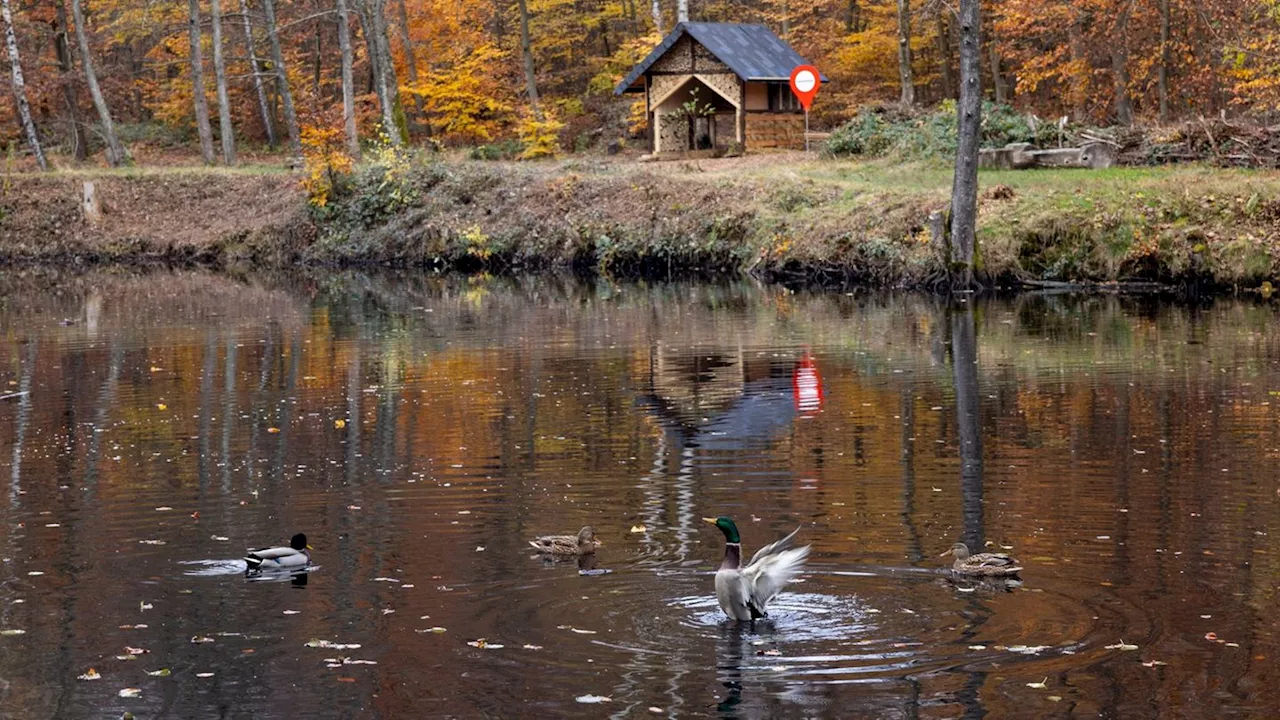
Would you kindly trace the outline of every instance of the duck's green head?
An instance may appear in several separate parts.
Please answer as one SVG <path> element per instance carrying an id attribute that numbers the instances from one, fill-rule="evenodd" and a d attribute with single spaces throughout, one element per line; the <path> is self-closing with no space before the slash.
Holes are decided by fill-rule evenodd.
<path id="1" fill-rule="evenodd" d="M 726 516 L 721 516 L 717 518 L 703 517 L 704 522 L 714 525 L 722 531 L 728 543 L 740 543 L 740 536 L 736 525 L 732 519 Z"/>

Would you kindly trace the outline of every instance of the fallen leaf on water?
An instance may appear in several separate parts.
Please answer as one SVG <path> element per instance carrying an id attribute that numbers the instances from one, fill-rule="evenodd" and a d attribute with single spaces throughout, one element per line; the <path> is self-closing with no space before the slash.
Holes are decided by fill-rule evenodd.
<path id="1" fill-rule="evenodd" d="M 394 609 L 385 608 L 381 611 L 383 615 L 386 615 L 395 613 Z"/>
<path id="2" fill-rule="evenodd" d="M 447 632 L 447 628 L 437 626 L 429 628 L 415 631 L 421 633 L 429 633 L 438 634 Z"/>
<path id="3" fill-rule="evenodd" d="M 1218 637 L 1215 632 L 1209 632 L 1204 635 L 1204 639 L 1211 641 L 1218 641 Z"/>
<path id="4" fill-rule="evenodd" d="M 390 582 L 399 583 L 400 581 L 399 579 L 390 577 L 378 577 L 373 579 L 376 582 Z"/>
<path id="5" fill-rule="evenodd" d="M 1034 646 L 1016 645 L 1003 648 L 1008 651 L 1021 654 L 1036 654 L 1049 649 L 1049 646 Z"/>
<path id="6" fill-rule="evenodd" d="M 1054 702 L 1060 702 L 1063 698 L 1060 696 L 1053 695 L 1045 697 L 1048 700 Z"/>
<path id="7" fill-rule="evenodd" d="M 114 658 L 121 661 L 134 661 L 138 659 L 138 657 L 134 655 L 130 655 L 126 654 L 127 655 L 118 655 Z"/>
<path id="8" fill-rule="evenodd" d="M 540 645 L 528 644 L 524 644 L 522 649 L 533 650 L 540 650 L 544 647 Z"/>
<path id="9" fill-rule="evenodd" d="M 118 691 L 118 696 L 124 698 L 130 698 L 139 697 L 142 691 L 138 688 L 125 688 Z"/>
<path id="10" fill-rule="evenodd" d="M 156 406 L 157 410 L 158 410 L 162 411 L 167 410 L 167 405 L 163 403 L 157 403 Z"/>
<path id="11" fill-rule="evenodd" d="M 660 707 L 652 706 L 648 708 L 649 712 L 656 714 L 661 714 L 665 711 Z"/>
<path id="12" fill-rule="evenodd" d="M 0 636 L 13 636 L 22 635 L 26 633 L 26 631 L 21 629 L 4 629 L 0 631 Z"/>
<path id="13" fill-rule="evenodd" d="M 1145 667 L 1149 667 L 1164 666 L 1168 664 L 1162 661 L 1156 660 L 1150 661 L 1145 661 L 1142 663 Z"/>
<path id="14" fill-rule="evenodd" d="M 766 649 L 761 654 L 765 656 L 781 656 L 782 652 L 776 649 Z"/>
<path id="15" fill-rule="evenodd" d="M 1047 676 L 1042 681 L 1033 683 L 1026 683 L 1027 687 L 1035 689 L 1047 689 Z"/>
<path id="16" fill-rule="evenodd" d="M 479 639 L 466 643 L 470 646 L 482 649 L 500 649 L 504 647 L 502 644 L 490 643 L 483 638 L 477 638 Z"/>
<path id="17" fill-rule="evenodd" d="M 41 576 L 45 574 L 43 571 L 29 571 L 31 572 L 27 572 L 28 576 Z"/>
<path id="18" fill-rule="evenodd" d="M 165 545 L 167 541 L 155 539 L 146 539 L 144 540 L 139 540 L 139 544 L 152 545 Z"/>
<path id="19" fill-rule="evenodd" d="M 280 432 L 280 429 L 277 427 L 268 427 L 267 432 L 272 434 L 276 434 Z"/>
<path id="20" fill-rule="evenodd" d="M 205 636 L 193 636 L 191 639 L 191 643 L 201 644 L 202 643 L 212 643 L 216 641 L 213 638 Z"/>
<path id="21" fill-rule="evenodd" d="M 475 551 L 476 552 L 484 552 L 486 548 L 484 547 L 486 546 L 476 546 Z"/>
<path id="22" fill-rule="evenodd" d="M 639 524 L 631 527 L 630 530 L 631 533 L 642 533 L 647 532 L 647 527 L 643 524 Z"/>
<path id="23" fill-rule="evenodd" d="M 150 366 L 150 372 L 159 372 L 163 370 L 161 367 L 152 365 L 154 366 Z"/>
<path id="24" fill-rule="evenodd" d="M 575 698 L 576 702 L 587 704 L 595 704 L 612 702 L 612 698 L 607 696 L 602 696 L 589 694 Z"/>
<path id="25" fill-rule="evenodd" d="M 335 649 L 341 650 L 346 649 L 358 649 L 362 646 L 359 644 L 348 644 L 336 643 L 325 640 L 313 639 L 304 644 L 305 647 Z"/>
<path id="26" fill-rule="evenodd" d="M 171 675 L 171 670 L 167 668 L 163 668 L 158 670 L 152 671 L 148 671 L 146 674 L 150 676 L 157 677 L 166 677 Z"/>
<path id="27" fill-rule="evenodd" d="M 138 648 L 127 646 L 125 648 L 126 653 L 131 655 L 135 655 L 146 654 L 150 652 L 149 650 L 142 648 Z"/>
<path id="28" fill-rule="evenodd" d="M 1105 649 L 1112 650 L 1131 651 L 1139 649 L 1137 645 L 1127 644 L 1122 638 L 1119 643 L 1111 645 L 1105 646 Z"/>
<path id="29" fill-rule="evenodd" d="M 216 541 L 229 541 L 229 537 L 221 536 L 215 534 L 210 536 L 210 539 Z"/>
<path id="30" fill-rule="evenodd" d="M 90 668 L 76 679 L 89 681 L 101 679 L 101 674 L 93 668 Z"/>
<path id="31" fill-rule="evenodd" d="M 338 682 L 353 683 L 357 680 L 353 677 L 340 677 L 336 678 Z"/>
<path id="32" fill-rule="evenodd" d="M 300 614 L 301 611 L 293 610 L 285 610 L 281 613 L 287 615 L 293 615 Z"/>
<path id="33" fill-rule="evenodd" d="M 169 506 L 160 506 L 155 508 L 156 511 L 169 511 L 173 510 L 173 508 Z"/>
<path id="34" fill-rule="evenodd" d="M 597 634 L 597 631 L 575 628 L 569 628 L 572 632 L 580 634 Z"/>
<path id="35" fill-rule="evenodd" d="M 344 429 L 346 426 L 346 422 L 343 418 L 334 420 L 334 425 L 335 429 Z"/>
<path id="36" fill-rule="evenodd" d="M 196 678 L 208 678 L 214 676 L 214 672 L 204 672 L 200 673 L 196 673 Z"/>
<path id="37" fill-rule="evenodd" d="M 986 649 L 986 645 L 972 645 L 967 648 L 973 651 L 980 651 Z"/>
<path id="38" fill-rule="evenodd" d="M 140 601 L 139 607 L 141 612 L 146 610 L 153 609 L 153 604 L 144 601 Z"/>

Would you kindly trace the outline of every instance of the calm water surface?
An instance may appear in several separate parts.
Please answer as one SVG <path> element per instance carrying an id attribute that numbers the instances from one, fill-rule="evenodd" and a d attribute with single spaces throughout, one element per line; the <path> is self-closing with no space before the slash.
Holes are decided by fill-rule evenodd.
<path id="1" fill-rule="evenodd" d="M 238 279 L 197 273 L 46 275 L 10 271 L 0 279 L 1 391 L 0 458 L 0 715 L 25 718 L 137 717 L 1275 717 L 1280 714 L 1280 331 L 1275 305 L 1228 299 L 1192 306 L 1145 298 L 1044 296 L 951 305 L 913 295 L 800 294 L 749 284 L 623 285 L 561 281 L 358 276 Z M 753 629 L 724 624 L 711 590 L 723 540 L 700 516 L 737 517 L 748 552 L 799 525 L 814 551 L 808 571 Z M 1012 551 L 1026 566 L 1020 588 L 952 582 L 937 556 L 957 540 Z M 246 547 L 285 541 L 295 531 L 309 534 L 317 566 L 302 578 L 247 582 L 236 560 Z M 547 563 L 525 547 L 533 534 L 574 531 L 592 523 L 606 544 L 593 563 Z"/>

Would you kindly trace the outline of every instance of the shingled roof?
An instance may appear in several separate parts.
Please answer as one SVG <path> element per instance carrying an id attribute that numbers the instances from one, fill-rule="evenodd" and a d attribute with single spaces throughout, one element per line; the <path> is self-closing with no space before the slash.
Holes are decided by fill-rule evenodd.
<path id="1" fill-rule="evenodd" d="M 788 44 L 763 25 L 686 22 L 678 24 L 650 54 L 630 72 L 626 78 L 615 87 L 615 95 L 622 94 L 687 33 L 745 81 L 788 81 L 795 66 L 807 64 Z"/>

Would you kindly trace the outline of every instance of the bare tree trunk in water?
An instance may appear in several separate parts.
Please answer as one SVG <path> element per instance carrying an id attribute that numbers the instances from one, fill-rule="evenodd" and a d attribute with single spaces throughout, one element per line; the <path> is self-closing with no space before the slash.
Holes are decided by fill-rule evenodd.
<path id="1" fill-rule="evenodd" d="M 354 158 L 360 158 L 360 146 L 354 104 L 353 58 L 350 37 L 349 14 L 346 0 L 337 0 L 338 24 L 338 37 L 341 55 L 341 74 L 344 129 L 348 153 Z"/>
<path id="2" fill-rule="evenodd" d="M 13 88 L 17 101 L 21 121 L 30 147 L 40 169 L 47 170 L 48 166 L 31 113 L 26 93 L 18 46 L 14 29 L 9 0 L 0 0 L 0 7 L 5 25 L 6 42 L 11 69 Z"/>
<path id="3" fill-rule="evenodd" d="M 1160 0 L 1160 64 L 1158 73 L 1159 119 L 1161 124 L 1166 124 L 1169 119 L 1169 92 L 1168 77 L 1171 60 L 1170 45 L 1171 32 L 1170 15 L 1170 0 Z"/>
<path id="4" fill-rule="evenodd" d="M 211 0 L 213 54 L 217 95 L 219 104 L 220 136 L 224 165 L 231 166 L 236 164 L 236 150 L 227 88 L 226 69 L 223 55 L 222 38 L 222 22 L 220 0 Z"/>
<path id="5" fill-rule="evenodd" d="M 900 95 L 900 102 L 904 105 L 913 105 L 915 101 L 915 96 L 911 64 L 912 60 L 910 43 L 911 35 L 910 0 L 897 0 L 898 40 L 898 67 L 901 90 Z"/>
<path id="6" fill-rule="evenodd" d="M 951 52 L 949 31 L 946 19 L 947 5 L 940 3 L 936 15 L 936 35 L 937 51 L 939 55 L 942 91 L 943 98 L 954 98 L 954 93 L 951 60 Z"/>
<path id="7" fill-rule="evenodd" d="M 959 265 L 958 278 L 953 273 L 953 285 L 966 288 L 972 286 L 976 235 L 978 176 L 978 156 L 982 110 L 980 25 L 981 13 L 979 0 L 960 0 L 960 95 L 958 105 L 958 143 L 951 202 L 951 266 Z"/>
<path id="8" fill-rule="evenodd" d="M 677 0 L 677 23 L 684 23 L 689 21 L 689 11 L 688 0 Z"/>
<path id="9" fill-rule="evenodd" d="M 88 40 L 81 0 L 71 0 L 78 44 L 80 48 L 82 65 L 94 104 L 103 128 L 103 132 L 107 145 L 107 161 L 113 167 L 117 167 L 130 161 L 129 155 L 120 140 L 93 67 Z"/>
<path id="10" fill-rule="evenodd" d="M 189 0 L 189 57 L 193 90 L 193 105 L 202 158 L 206 165 L 212 165 L 215 160 L 213 142 L 203 76 L 202 37 L 200 27 L 200 19 L 199 0 Z"/>
<path id="11" fill-rule="evenodd" d="M 656 31 L 660 36 L 665 34 L 663 28 L 663 19 L 660 0 L 652 0 L 651 8 L 651 12 Z"/>
<path id="12" fill-rule="evenodd" d="M 55 44 L 58 60 L 60 81 L 72 131 L 73 155 L 78 162 L 87 158 L 87 141 L 79 115 L 75 84 L 72 78 L 74 71 L 74 61 L 68 34 L 69 23 L 64 2 L 59 1 L 57 8 L 57 25 L 55 33 Z"/>
<path id="13" fill-rule="evenodd" d="M 1133 0 L 1121 0 L 1115 26 L 1115 36 L 1111 41 L 1111 55 L 1115 88 L 1115 110 L 1118 124 L 1125 126 L 1131 125 L 1133 120 L 1131 100 L 1129 95 L 1128 48 L 1128 36 L 1127 32 L 1130 15 L 1133 8 Z"/>
<path id="14" fill-rule="evenodd" d="M 284 117 L 289 137 L 290 151 L 296 156 L 301 156 L 300 132 L 292 95 L 290 90 L 279 37 L 274 4 L 274 0 L 263 0 L 263 6 L 271 48 L 272 60 L 277 77 L 277 87 L 281 100 Z"/>
<path id="15" fill-rule="evenodd" d="M 278 143 L 275 125 L 262 78 L 263 69 L 256 53 L 247 0 L 240 0 L 240 6 L 244 28 L 244 32 L 247 54 L 250 63 L 256 95 L 258 100 L 259 110 L 264 130 L 267 136 L 269 147 L 275 148 Z"/>
<path id="16" fill-rule="evenodd" d="M 984 545 L 983 476 L 983 446 L 982 441 L 975 326 L 972 300 L 965 303 L 962 311 L 949 310 L 951 331 L 953 376 L 956 400 L 956 419 L 960 443 L 962 507 L 964 534 L 963 541 L 977 553 Z"/>
<path id="17" fill-rule="evenodd" d="M 524 71 L 528 95 L 534 118 L 540 122 L 544 119 L 540 107 L 536 81 L 534 61 L 532 51 L 529 27 L 529 14 L 527 6 L 527 0 L 518 0 L 520 19 L 521 40 Z M 681 0 L 682 6 L 687 13 L 686 0 Z"/>

